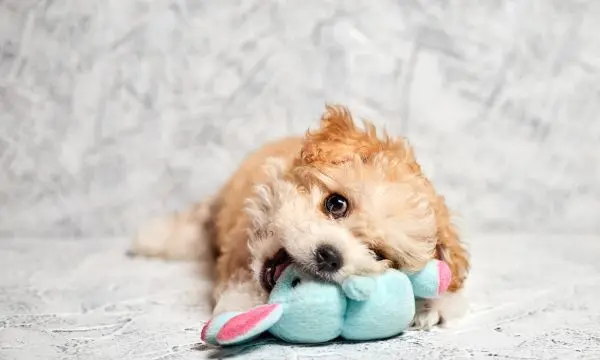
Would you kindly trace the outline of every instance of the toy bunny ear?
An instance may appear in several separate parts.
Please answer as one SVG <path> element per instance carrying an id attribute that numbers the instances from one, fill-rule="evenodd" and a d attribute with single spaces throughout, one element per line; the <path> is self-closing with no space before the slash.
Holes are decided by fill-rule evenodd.
<path id="1" fill-rule="evenodd" d="M 449 267 L 445 262 L 434 259 L 429 261 L 425 268 L 418 272 L 409 275 L 413 288 L 415 296 L 419 298 L 434 298 L 442 294 L 447 290 L 451 280 L 452 275 Z"/>
<path id="2" fill-rule="evenodd" d="M 283 307 L 279 304 L 266 304 L 254 308 L 246 312 L 233 316 L 226 322 L 223 325 L 216 335 L 216 342 L 221 345 L 229 345 L 241 343 L 256 337 L 266 331 L 280 319 L 283 313 Z"/>
<path id="3" fill-rule="evenodd" d="M 201 332 L 201 340 L 206 343 L 214 345 L 218 345 L 217 335 L 226 323 L 234 317 L 243 314 L 240 312 L 227 312 L 216 316 L 205 324 Z"/>

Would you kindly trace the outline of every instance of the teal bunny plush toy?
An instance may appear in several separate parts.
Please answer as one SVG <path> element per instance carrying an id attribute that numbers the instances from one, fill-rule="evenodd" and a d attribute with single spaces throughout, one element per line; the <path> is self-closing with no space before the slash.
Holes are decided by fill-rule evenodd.
<path id="1" fill-rule="evenodd" d="M 288 266 L 278 280 L 269 298 L 268 304 L 256 307 L 246 312 L 232 312 L 220 314 L 208 322 L 202 329 L 201 337 L 204 342 L 216 345 L 234 345 L 249 341 L 267 331 L 277 338 L 294 343 L 321 343 L 340 337 L 348 340 L 363 341 L 388 338 L 399 334 L 406 330 L 411 323 L 415 314 L 415 298 L 435 298 L 447 290 L 451 279 L 451 272 L 446 263 L 432 259 L 421 271 L 409 274 L 393 269 L 376 276 L 350 276 L 341 285 L 324 282 L 308 278 L 292 265 Z"/>

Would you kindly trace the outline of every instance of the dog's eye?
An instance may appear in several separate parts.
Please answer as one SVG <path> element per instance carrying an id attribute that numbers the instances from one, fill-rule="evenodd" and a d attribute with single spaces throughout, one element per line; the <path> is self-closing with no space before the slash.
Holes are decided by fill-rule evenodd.
<path id="1" fill-rule="evenodd" d="M 327 214 L 331 215 L 335 219 L 343 217 L 347 214 L 349 206 L 347 199 L 340 194 L 334 193 L 329 196 L 325 199 L 324 208 Z"/>
<path id="2" fill-rule="evenodd" d="M 300 284 L 301 283 L 301 279 L 299 278 L 297 278 L 293 280 L 291 284 L 291 287 L 294 288 Z"/>
<path id="3" fill-rule="evenodd" d="M 382 261 L 387 259 L 385 257 L 381 252 L 377 251 L 372 252 L 374 253 L 374 258 L 375 256 L 376 261 Z"/>

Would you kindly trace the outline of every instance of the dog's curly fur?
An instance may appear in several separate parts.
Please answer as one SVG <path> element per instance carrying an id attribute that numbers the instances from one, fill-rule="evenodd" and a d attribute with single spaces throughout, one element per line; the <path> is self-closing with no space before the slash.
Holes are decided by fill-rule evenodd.
<path id="1" fill-rule="evenodd" d="M 456 301 L 469 270 L 469 257 L 451 220 L 450 213 L 443 199 L 424 175 L 408 143 L 403 138 L 393 138 L 386 134 L 379 136 L 374 126 L 366 121 L 362 129 L 357 126 L 348 110 L 341 106 L 327 106 L 318 129 L 298 138 L 287 138 L 264 146 L 248 157 L 217 194 L 208 202 L 196 205 L 189 211 L 158 220 L 150 227 L 143 227 L 133 243 L 133 253 L 170 258 L 194 258 L 214 250 L 216 254 L 216 284 L 214 289 L 215 313 L 234 310 L 243 310 L 265 302 L 268 295 L 259 282 L 259 276 L 266 261 L 282 248 L 306 270 L 331 281 L 341 282 L 347 275 L 377 273 L 390 266 L 407 270 L 417 270 L 433 257 L 448 261 L 454 276 L 449 289 L 450 295 L 434 301 L 420 302 L 415 327 L 429 328 L 464 307 L 463 301 Z M 315 248 L 324 244 L 334 247 L 342 255 L 343 263 L 339 270 L 325 274 L 319 272 L 314 262 Z M 323 211 L 323 201 L 332 193 L 342 194 L 349 200 L 349 212 L 343 218 L 333 219 Z"/>

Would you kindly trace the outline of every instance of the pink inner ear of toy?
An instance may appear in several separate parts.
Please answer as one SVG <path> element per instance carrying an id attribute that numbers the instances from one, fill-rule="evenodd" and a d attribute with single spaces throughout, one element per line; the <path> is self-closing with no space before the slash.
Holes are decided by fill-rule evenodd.
<path id="1" fill-rule="evenodd" d="M 209 328 L 212 322 L 213 321 L 208 321 L 204 326 L 201 332 L 201 340 L 205 342 L 206 340 L 206 336 Z"/>
<path id="2" fill-rule="evenodd" d="M 451 271 L 449 267 L 445 262 L 441 261 L 439 263 L 438 261 L 439 286 L 438 291 L 438 295 L 446 291 L 448 288 L 451 281 L 452 276 Z"/>
<path id="3" fill-rule="evenodd" d="M 279 304 L 267 304 L 255 308 L 245 313 L 236 316 L 229 320 L 220 331 L 217 336 L 217 341 L 230 341 L 240 336 L 245 334 L 254 328 L 258 324 L 270 315 L 271 313 Z"/>

